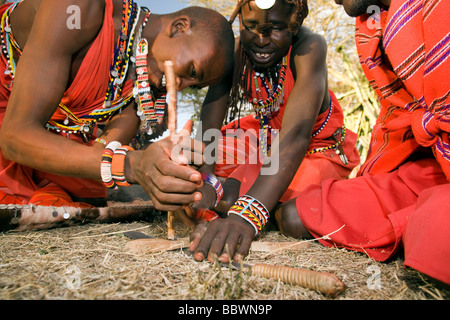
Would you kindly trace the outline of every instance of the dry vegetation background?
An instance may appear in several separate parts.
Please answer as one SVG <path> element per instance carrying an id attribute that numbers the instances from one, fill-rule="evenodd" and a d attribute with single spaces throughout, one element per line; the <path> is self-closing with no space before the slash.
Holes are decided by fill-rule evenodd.
<path id="1" fill-rule="evenodd" d="M 449 300 L 450 291 L 437 285 L 430 279 L 414 270 L 404 267 L 401 254 L 384 264 L 374 261 L 364 254 L 337 248 L 326 248 L 316 242 L 311 242 L 310 247 L 301 251 L 287 251 L 267 253 L 251 252 L 245 262 L 251 264 L 263 262 L 269 264 L 289 266 L 334 273 L 346 284 L 346 291 L 335 297 L 329 297 L 315 291 L 256 276 L 205 262 L 196 262 L 183 250 L 139 255 L 127 253 L 123 249 L 130 239 L 124 236 L 125 231 L 136 230 L 157 238 L 167 238 L 166 216 L 162 213 L 155 212 L 145 220 L 128 223 L 81 223 L 66 227 L 32 231 L 12 231 L 0 234 L 0 300 L 19 299 L 74 299 L 102 299 L 215 300 L 241 300 L 248 301 L 271 300 L 350 300 Z M 365 156 L 372 126 L 377 114 L 376 100 L 361 71 L 356 57 L 353 40 L 353 21 L 330 0 L 309 0 L 310 14 L 305 24 L 325 36 L 329 44 L 329 72 L 330 86 L 339 97 L 346 114 L 347 126 L 359 134 L 361 156 Z M 193 4 L 213 7 L 228 16 L 236 0 L 222 1 L 189 1 Z M 297 240 L 284 237 L 278 231 L 271 229 L 262 233 L 260 240 L 280 242 Z M 189 236 L 190 229 L 176 222 L 176 237 Z"/>

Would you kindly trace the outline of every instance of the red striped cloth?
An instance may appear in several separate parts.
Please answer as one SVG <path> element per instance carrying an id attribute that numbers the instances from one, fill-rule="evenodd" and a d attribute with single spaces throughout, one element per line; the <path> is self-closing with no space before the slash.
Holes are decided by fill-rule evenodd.
<path id="1" fill-rule="evenodd" d="M 382 10 L 380 15 L 363 15 L 356 20 L 356 42 L 362 67 L 370 83 L 377 93 L 381 107 L 380 115 L 374 128 L 368 157 L 361 170 L 361 174 L 371 173 L 388 172 L 396 168 L 420 146 L 427 147 L 431 146 L 447 177 L 450 178 L 450 147 L 448 134 L 450 130 L 450 83 L 448 79 L 450 72 L 450 34 L 448 26 L 448 18 L 450 14 L 450 5 L 448 1 L 430 0 L 393 0 L 388 11 Z"/>
<path id="2" fill-rule="evenodd" d="M 384 261 L 395 255 L 403 245 L 405 256 L 405 264 L 450 285 L 450 253 L 448 195 L 450 191 L 448 152 L 448 93 L 450 88 L 448 50 L 450 3 L 446 0 L 392 0 L 389 11 L 383 10 L 380 16 L 362 16 L 356 20 L 356 41 L 362 66 L 371 84 L 377 92 L 381 106 L 380 115 L 375 126 L 368 158 L 362 167 L 361 176 L 343 181 L 327 180 L 320 185 L 312 185 L 298 197 L 296 203 L 300 219 L 309 232 L 323 244 L 332 247 L 343 247 L 365 253 L 375 260 Z M 430 158 L 406 161 L 420 146 L 432 146 L 436 159 Z"/>

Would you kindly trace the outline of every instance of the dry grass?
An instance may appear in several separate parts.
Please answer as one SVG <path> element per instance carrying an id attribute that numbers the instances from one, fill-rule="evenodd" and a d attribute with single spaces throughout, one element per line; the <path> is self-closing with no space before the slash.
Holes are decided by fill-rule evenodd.
<path id="1" fill-rule="evenodd" d="M 163 216 L 158 221 L 100 224 L 94 223 L 46 230 L 17 232 L 11 231 L 0 235 L 0 299 L 31 299 L 108 300 L 112 299 L 127 300 L 131 299 L 184 300 L 222 300 L 226 299 L 247 300 L 360 299 L 378 300 L 383 299 L 424 300 L 450 299 L 450 291 L 437 287 L 426 277 L 411 269 L 404 268 L 401 256 L 388 263 L 377 263 L 363 254 L 335 248 L 326 248 L 317 243 L 312 243 L 311 247 L 300 252 L 251 253 L 245 261 L 250 264 L 261 262 L 272 264 L 307 268 L 336 274 L 347 286 L 346 291 L 334 298 L 328 297 L 314 291 L 263 278 L 205 262 L 197 262 L 183 250 L 179 250 L 157 254 L 135 255 L 124 252 L 123 247 L 130 240 L 123 235 L 123 231 L 138 230 L 155 237 L 165 238 L 168 233 Z M 265 240 L 276 241 L 293 241 L 274 231 L 267 231 L 260 236 Z M 372 267 L 381 275 L 379 288 L 368 288 L 375 274 L 370 272 Z M 189 235 L 189 229 L 181 224 L 175 223 L 178 238 Z"/>

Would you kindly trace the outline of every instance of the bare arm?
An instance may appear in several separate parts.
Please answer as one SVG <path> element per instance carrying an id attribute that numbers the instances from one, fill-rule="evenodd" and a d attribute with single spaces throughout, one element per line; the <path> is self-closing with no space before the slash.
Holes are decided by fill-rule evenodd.
<path id="1" fill-rule="evenodd" d="M 326 44 L 322 37 L 314 34 L 302 41 L 301 46 L 294 47 L 292 54 L 295 68 L 296 81 L 287 103 L 280 132 L 279 157 L 280 168 L 274 175 L 259 175 L 252 188 L 246 193 L 262 202 L 269 211 L 274 208 L 290 183 L 303 159 L 310 142 L 312 131 L 326 94 L 327 88 Z M 199 235 L 194 235 L 190 249 L 195 251 L 194 257 L 198 260 L 202 260 L 207 256 L 211 261 L 215 256 L 226 262 L 231 256 L 236 260 L 240 260 L 247 255 L 254 235 L 254 229 L 247 221 L 236 215 L 230 215 L 227 219 L 215 220 L 210 223 L 204 235 L 199 239 Z M 228 252 L 224 251 L 227 246 Z M 277 150 L 272 150 L 272 157 L 273 153 Z"/>
<path id="2" fill-rule="evenodd" d="M 247 193 L 263 202 L 269 211 L 275 207 L 292 180 L 306 153 L 310 142 L 313 128 L 327 92 L 326 42 L 320 35 L 310 35 L 293 53 L 293 58 L 296 76 L 295 83 L 286 106 L 279 135 L 279 149 L 277 150 L 272 146 L 272 156 L 278 156 L 274 153 L 279 152 L 279 170 L 274 174 L 264 175 L 260 174 L 252 187 Z"/>
<path id="3" fill-rule="evenodd" d="M 1 148 L 5 157 L 22 164 L 40 170 L 64 175 L 95 178 L 100 178 L 99 167 L 102 150 L 92 149 L 51 133 L 45 129 L 45 125 L 56 109 L 68 84 L 72 63 L 72 57 L 87 46 L 95 39 L 103 19 L 103 9 L 102 1 L 83 0 L 78 2 L 83 19 L 81 29 L 69 29 L 66 25 L 67 16 L 66 9 L 73 3 L 68 0 L 61 0 L 56 2 L 51 0 L 42 0 L 36 14 L 27 42 L 17 66 L 13 89 L 0 133 Z M 47 81 L 40 81 L 43 77 Z"/>
<path id="4" fill-rule="evenodd" d="M 67 29 L 67 8 L 74 3 L 70 0 L 42 0 L 37 2 L 36 13 L 31 31 L 26 37 L 26 44 L 16 70 L 14 85 L 0 133 L 0 147 L 5 157 L 23 165 L 39 170 L 60 175 L 94 179 L 100 179 L 100 166 L 103 148 L 98 147 L 94 148 L 83 145 L 47 131 L 45 126 L 55 111 L 70 81 L 77 71 L 74 59 L 80 52 L 85 52 L 97 35 L 103 21 L 105 1 L 101 0 L 77 0 L 81 13 L 81 29 Z M 144 151 L 130 151 L 126 159 L 125 175 L 129 183 L 140 183 L 151 197 L 157 209 L 164 210 L 175 210 L 185 204 L 200 200 L 199 193 L 195 192 L 201 182 L 201 176 L 192 168 L 175 164 L 170 158 L 172 144 L 166 140 L 151 145 Z M 110 124 L 104 136 L 127 144 L 136 130 L 136 119 L 130 106 Z"/>
<path id="5" fill-rule="evenodd" d="M 223 123 L 228 105 L 228 100 L 230 88 L 231 81 L 228 77 L 220 83 L 214 86 L 210 86 L 209 88 L 203 104 L 200 117 L 202 129 L 201 132 L 198 132 L 197 139 L 203 141 L 207 145 L 213 141 L 204 141 L 205 133 L 210 129 L 215 129 L 220 130 L 223 124 Z M 214 164 L 209 168 L 214 172 Z"/>

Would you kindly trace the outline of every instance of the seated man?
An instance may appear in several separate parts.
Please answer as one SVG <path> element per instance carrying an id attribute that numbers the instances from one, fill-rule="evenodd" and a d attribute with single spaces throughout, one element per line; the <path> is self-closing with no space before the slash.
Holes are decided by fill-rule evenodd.
<path id="1" fill-rule="evenodd" d="M 201 193 L 197 190 L 201 182 L 201 175 L 191 167 L 174 163 L 170 157 L 173 145 L 170 139 L 159 141 L 142 150 L 134 150 L 127 144 L 138 135 L 145 138 L 157 130 L 165 115 L 164 63 L 168 60 L 172 61 L 178 90 L 191 86 L 205 86 L 216 83 L 231 70 L 234 39 L 232 30 L 224 17 L 213 10 L 193 6 L 172 14 L 156 15 L 139 6 L 132 0 L 84 0 L 75 2 L 67 0 L 25 0 L 18 3 L 7 3 L 0 7 L 2 47 L 0 101 L 0 204 L 29 204 L 59 206 L 106 206 L 106 188 L 118 185 L 140 184 L 149 195 L 158 210 L 172 210 L 201 199 Z M 102 132 L 98 128 L 99 122 L 107 123 Z"/>
<path id="2" fill-rule="evenodd" d="M 448 77 L 450 70 L 450 28 L 447 22 L 450 14 L 450 5 L 448 1 L 430 0 L 407 1 L 399 0 L 349 0 L 340 2 L 349 15 L 356 17 L 356 44 L 364 72 L 377 94 L 381 105 L 380 113 L 373 131 L 370 151 L 357 178 L 345 180 L 330 179 L 307 188 L 295 199 L 290 200 L 276 215 L 281 231 L 288 236 L 307 238 L 314 237 L 324 245 L 332 247 L 342 247 L 362 252 L 379 261 L 385 261 L 395 255 L 400 247 L 404 248 L 405 264 L 446 284 L 450 284 L 450 241 L 447 228 L 450 224 L 450 211 L 448 206 L 450 169 L 450 84 Z M 242 258 L 248 253 L 249 243 L 242 241 L 235 258 Z M 200 257 L 208 248 L 199 248 Z M 222 248 L 211 253 L 222 254 Z"/>
<path id="3" fill-rule="evenodd" d="M 215 175 L 227 179 L 223 185 L 223 198 L 214 209 L 225 216 L 229 213 L 229 218 L 213 222 L 200 242 L 197 257 L 201 259 L 205 249 L 212 241 L 219 246 L 211 250 L 221 250 L 222 243 L 216 239 L 226 239 L 232 253 L 238 240 L 249 244 L 253 236 L 260 232 L 269 218 L 269 212 L 280 210 L 308 186 L 330 178 L 345 179 L 361 161 L 356 146 L 356 134 L 344 127 L 344 114 L 334 93 L 328 88 L 327 55 L 327 44 L 322 36 L 302 25 L 308 14 L 307 0 L 281 0 L 267 1 L 271 7 L 259 7 L 261 2 L 250 0 L 239 0 L 235 11 L 240 23 L 240 36 L 236 52 L 234 77 L 209 88 L 202 110 L 202 129 L 207 130 L 222 123 L 228 100 L 232 101 L 228 113 L 239 115 L 241 106 L 248 104 L 253 107 L 254 113 L 231 122 L 222 128 L 224 151 L 220 153 L 214 169 Z M 271 168 L 263 163 L 267 158 L 279 164 Z M 238 161 L 244 152 L 248 154 L 245 161 Z M 205 212 L 200 212 L 200 217 L 205 217 Z"/>

